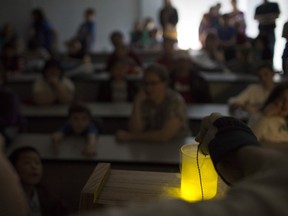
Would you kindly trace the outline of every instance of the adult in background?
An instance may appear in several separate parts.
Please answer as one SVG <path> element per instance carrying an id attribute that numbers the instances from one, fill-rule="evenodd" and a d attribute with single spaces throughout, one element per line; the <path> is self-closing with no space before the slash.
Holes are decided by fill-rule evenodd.
<path id="1" fill-rule="evenodd" d="M 177 8 L 174 8 L 171 2 L 171 0 L 164 0 L 164 7 L 160 10 L 159 17 L 160 23 L 162 27 L 163 31 L 164 32 L 168 30 L 175 29 L 178 22 L 178 13 L 176 9 Z"/>
<path id="2" fill-rule="evenodd" d="M 278 3 L 274 2 L 269 2 L 268 0 L 264 0 L 262 4 L 257 7 L 256 8 L 254 17 L 258 22 L 259 23 L 258 27 L 259 31 L 259 35 L 263 35 L 267 37 L 268 41 L 269 47 L 272 53 L 272 56 L 274 56 L 275 34 L 274 30 L 276 27 L 276 20 L 279 16 L 280 15 L 280 11 Z"/>
<path id="3" fill-rule="evenodd" d="M 82 46 L 82 51 L 85 53 L 91 53 L 95 41 L 96 31 L 96 24 L 94 20 L 95 18 L 95 14 L 96 14 L 93 8 L 88 8 L 84 13 L 84 21 L 80 26 L 77 33 L 77 37 L 80 41 Z"/>
<path id="4" fill-rule="evenodd" d="M 156 62 L 166 67 L 168 73 L 169 73 L 174 69 L 175 65 L 175 63 L 174 54 L 177 49 L 177 37 L 174 36 L 176 35 L 166 34 L 168 32 L 165 32 L 163 36 L 162 46 L 162 50 L 159 56 L 157 57 Z"/>
<path id="5" fill-rule="evenodd" d="M 37 40 L 41 47 L 45 48 L 48 52 L 54 53 L 56 44 L 56 33 L 47 19 L 42 9 L 38 8 L 32 11 L 32 21 L 33 21 L 31 26 L 29 38 L 32 38 L 33 40 Z"/>
<path id="6" fill-rule="evenodd" d="M 183 98 L 175 91 L 171 90 L 168 86 L 169 77 L 165 68 L 158 64 L 154 64 L 145 69 L 143 80 L 143 87 L 135 97 L 132 113 L 129 120 L 128 131 L 121 130 L 117 132 L 116 137 L 119 141 L 137 141 L 166 142 L 176 138 L 182 138 L 189 135 L 186 104 Z"/>
<path id="7" fill-rule="evenodd" d="M 284 74 L 287 76 L 288 72 L 288 23 L 287 21 L 284 25 L 282 33 L 282 37 L 286 39 L 286 43 L 285 47 L 283 51 L 282 60 L 282 65 L 284 66 L 282 66 Z"/>
<path id="8" fill-rule="evenodd" d="M 220 19 L 220 24 L 217 29 L 217 33 L 219 38 L 219 47 L 223 50 L 226 62 L 227 61 L 228 61 L 235 58 L 235 53 L 236 39 L 237 33 L 235 28 L 232 24 L 231 26 L 229 14 L 223 14 Z"/>
<path id="9" fill-rule="evenodd" d="M 232 11 L 228 14 L 230 19 L 230 23 L 234 26 L 236 27 L 236 23 L 240 23 L 243 28 L 244 32 L 246 27 L 244 12 L 243 12 L 239 9 L 237 4 L 237 0 L 231 0 Z"/>

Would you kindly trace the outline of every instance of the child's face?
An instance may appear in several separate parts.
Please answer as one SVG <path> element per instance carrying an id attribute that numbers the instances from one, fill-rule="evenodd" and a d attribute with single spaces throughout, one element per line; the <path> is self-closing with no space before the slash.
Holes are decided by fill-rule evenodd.
<path id="1" fill-rule="evenodd" d="M 73 113 L 70 118 L 70 122 L 74 133 L 77 134 L 81 134 L 88 126 L 90 122 L 90 118 L 88 114 L 83 112 L 84 113 Z"/>
<path id="2" fill-rule="evenodd" d="M 15 165 L 18 174 L 20 179 L 23 184 L 31 185 L 35 185 L 39 183 L 41 179 L 42 175 L 42 163 L 40 158 L 38 154 L 32 151 L 29 151 L 21 153 Z"/>

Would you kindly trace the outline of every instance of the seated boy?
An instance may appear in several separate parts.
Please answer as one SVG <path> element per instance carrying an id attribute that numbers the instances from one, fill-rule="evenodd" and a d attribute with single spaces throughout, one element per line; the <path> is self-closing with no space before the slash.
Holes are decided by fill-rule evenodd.
<path id="1" fill-rule="evenodd" d="M 29 207 L 30 213 L 29 215 L 51 215 L 58 216 L 67 215 L 66 208 L 62 200 L 55 199 L 55 195 L 48 191 L 46 187 L 41 183 L 43 171 L 43 167 L 41 158 L 38 150 L 33 147 L 29 146 L 24 146 L 14 150 L 9 156 L 9 159 L 15 170 L 19 178 L 23 191 L 26 196 L 26 201 Z"/>
<path id="2" fill-rule="evenodd" d="M 89 109 L 83 105 L 82 104 L 78 104 L 76 105 L 72 105 L 69 110 L 68 119 L 67 123 L 59 130 L 52 135 L 52 141 L 53 147 L 57 148 L 64 137 L 73 135 L 86 137 L 87 141 L 83 150 L 83 154 L 90 156 L 92 156 L 96 154 L 96 139 L 98 131 L 94 123 L 93 122 L 91 113 Z"/>

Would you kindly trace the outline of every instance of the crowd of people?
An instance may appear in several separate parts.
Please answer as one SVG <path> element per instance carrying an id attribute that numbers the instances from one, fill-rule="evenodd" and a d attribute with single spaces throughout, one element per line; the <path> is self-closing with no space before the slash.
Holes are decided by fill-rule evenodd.
<path id="1" fill-rule="evenodd" d="M 232 12 L 220 15 L 221 3 L 214 5 L 204 14 L 199 27 L 199 38 L 203 46 L 199 53 L 194 56 L 189 51 L 177 49 L 177 34 L 178 12 L 170 0 L 165 0 L 159 14 L 160 29 L 156 28 L 153 20 L 149 17 L 142 23 L 137 22 L 131 34 L 130 44 L 126 43 L 122 32 L 118 30 L 111 32 L 110 39 L 113 49 L 107 58 L 105 69 L 109 75 L 109 79 L 100 83 L 96 102 L 127 102 L 134 105 L 125 129 L 121 127 L 114 135 L 118 141 L 168 142 L 174 139 L 191 135 L 187 114 L 187 104 L 202 103 L 213 103 L 209 85 L 200 71 L 227 71 L 257 76 L 259 81 L 250 85 L 240 93 L 226 100 L 232 118 L 227 119 L 215 114 L 205 118 L 196 139 L 201 142 L 200 150 L 210 154 L 219 175 L 229 184 L 239 184 L 224 201 L 217 203 L 213 201 L 206 204 L 215 207 L 219 214 L 225 210 L 226 203 L 232 205 L 239 200 L 238 194 L 245 197 L 263 195 L 263 203 L 244 202 L 247 207 L 244 211 L 260 215 L 264 215 L 259 205 L 265 203 L 275 212 L 280 211 L 261 189 L 257 190 L 258 183 L 263 183 L 266 188 L 283 203 L 288 201 L 275 192 L 285 184 L 271 185 L 272 179 L 283 169 L 287 169 L 273 153 L 269 153 L 270 149 L 278 151 L 277 155 L 288 151 L 288 83 L 284 81 L 277 84 L 273 79 L 276 72 L 273 67 L 275 36 L 275 21 L 280 16 L 279 4 L 265 1 L 255 9 L 255 18 L 259 23 L 259 35 L 255 38 L 249 38 L 245 32 L 246 28 L 245 15 L 238 7 L 236 0 L 231 0 Z M 27 43 L 25 47 L 10 23 L 5 24 L 0 34 L 1 53 L 0 58 L 0 147 L 5 149 L 11 145 L 17 134 L 23 132 L 27 123 L 21 112 L 21 103 L 28 102 L 34 106 L 44 107 L 62 104 L 69 107 L 66 122 L 51 135 L 51 147 L 56 154 L 62 140 L 69 136 L 79 136 L 86 140 L 82 153 L 90 157 L 97 155 L 97 139 L 101 130 L 87 106 L 85 101 L 80 101 L 75 96 L 76 89 L 72 79 L 67 77 L 67 71 L 81 67 L 81 71 L 85 70 L 93 73 L 91 54 L 96 33 L 95 10 L 89 7 L 84 13 L 84 21 L 71 39 L 65 43 L 67 51 L 63 56 L 59 57 L 56 46 L 57 42 L 57 34 L 41 9 L 34 9 L 31 14 L 33 19 Z M 24 147 L 13 152 L 9 158 L 19 178 L 28 202 L 27 206 L 34 215 L 66 215 L 62 202 L 50 201 L 39 185 L 42 174 L 42 165 L 39 151 L 30 147 Z M 24 73 L 28 70 L 40 72 L 33 84 L 29 100 L 21 101 L 15 93 L 6 86 L 10 76 L 20 73 Z M 202 203 L 193 205 L 180 202 L 171 202 L 171 206 L 166 203 L 159 204 L 145 210 L 145 215 L 153 215 L 153 211 L 169 212 L 163 208 L 168 207 L 173 213 L 182 208 L 184 213 L 197 211 L 202 215 L 207 215 Z M 159 54 L 152 64 L 146 67 L 137 50 L 156 45 L 160 50 Z M 3 163 L 0 169 L 11 174 L 11 185 L 15 184 L 18 189 L 14 174 L 0 152 L 0 159 Z M 287 74 L 287 42 L 282 57 L 284 74 Z M 130 74 L 142 75 L 140 84 L 127 79 Z M 284 26 L 282 36 L 288 40 L 288 27 L 287 22 Z M 12 191 L 19 199 L 20 207 L 23 198 L 18 191 Z M 242 170 L 237 175 L 230 169 Z M 255 157 L 259 157 L 259 163 L 254 163 Z M 126 213 L 133 215 L 133 208 Z M 262 174 L 263 165 L 266 175 Z M 248 162 L 255 165 L 249 167 Z M 283 212 L 287 212 L 283 204 Z M 230 130 L 235 136 L 229 135 Z M 230 207 L 231 214 L 235 211 Z M 226 156 L 232 152 L 232 157 Z"/>

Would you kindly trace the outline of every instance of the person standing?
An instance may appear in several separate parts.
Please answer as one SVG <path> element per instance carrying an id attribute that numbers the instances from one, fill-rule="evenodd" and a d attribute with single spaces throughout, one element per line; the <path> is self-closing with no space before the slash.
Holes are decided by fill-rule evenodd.
<path id="1" fill-rule="evenodd" d="M 286 43 L 285 47 L 283 51 L 282 58 L 282 64 L 283 72 L 286 76 L 288 73 L 288 20 L 284 25 L 282 33 L 282 37 L 286 39 Z"/>
<path id="2" fill-rule="evenodd" d="M 276 20 L 279 16 L 280 15 L 280 11 L 278 3 L 274 2 L 269 2 L 268 0 L 264 0 L 263 3 L 256 7 L 254 18 L 259 22 L 258 28 L 259 30 L 259 35 L 266 36 L 268 40 L 269 48 L 271 49 L 273 56 L 274 54 L 275 36 L 275 32 L 274 32 L 276 25 Z"/>
<path id="3" fill-rule="evenodd" d="M 52 53 L 55 51 L 56 41 L 56 33 L 55 31 L 46 17 L 44 12 L 42 9 L 38 8 L 32 11 L 32 20 L 33 20 L 30 31 L 30 35 L 29 40 L 35 40 L 39 43 L 41 47 L 45 48 L 48 51 Z"/>
<path id="4" fill-rule="evenodd" d="M 175 29 L 178 22 L 178 13 L 176 9 L 177 8 L 174 8 L 171 2 L 171 0 L 164 0 L 164 6 L 160 11 L 160 16 L 159 18 L 161 26 L 162 26 L 163 32 L 173 29 Z"/>
<path id="5" fill-rule="evenodd" d="M 90 8 L 88 8 L 84 13 L 84 18 L 85 20 L 80 26 L 77 33 L 77 36 L 81 43 L 83 52 L 85 53 L 89 53 L 92 51 L 93 45 L 95 41 L 96 29 L 96 24 L 94 20 L 95 16 L 95 12 L 94 9 Z"/>

